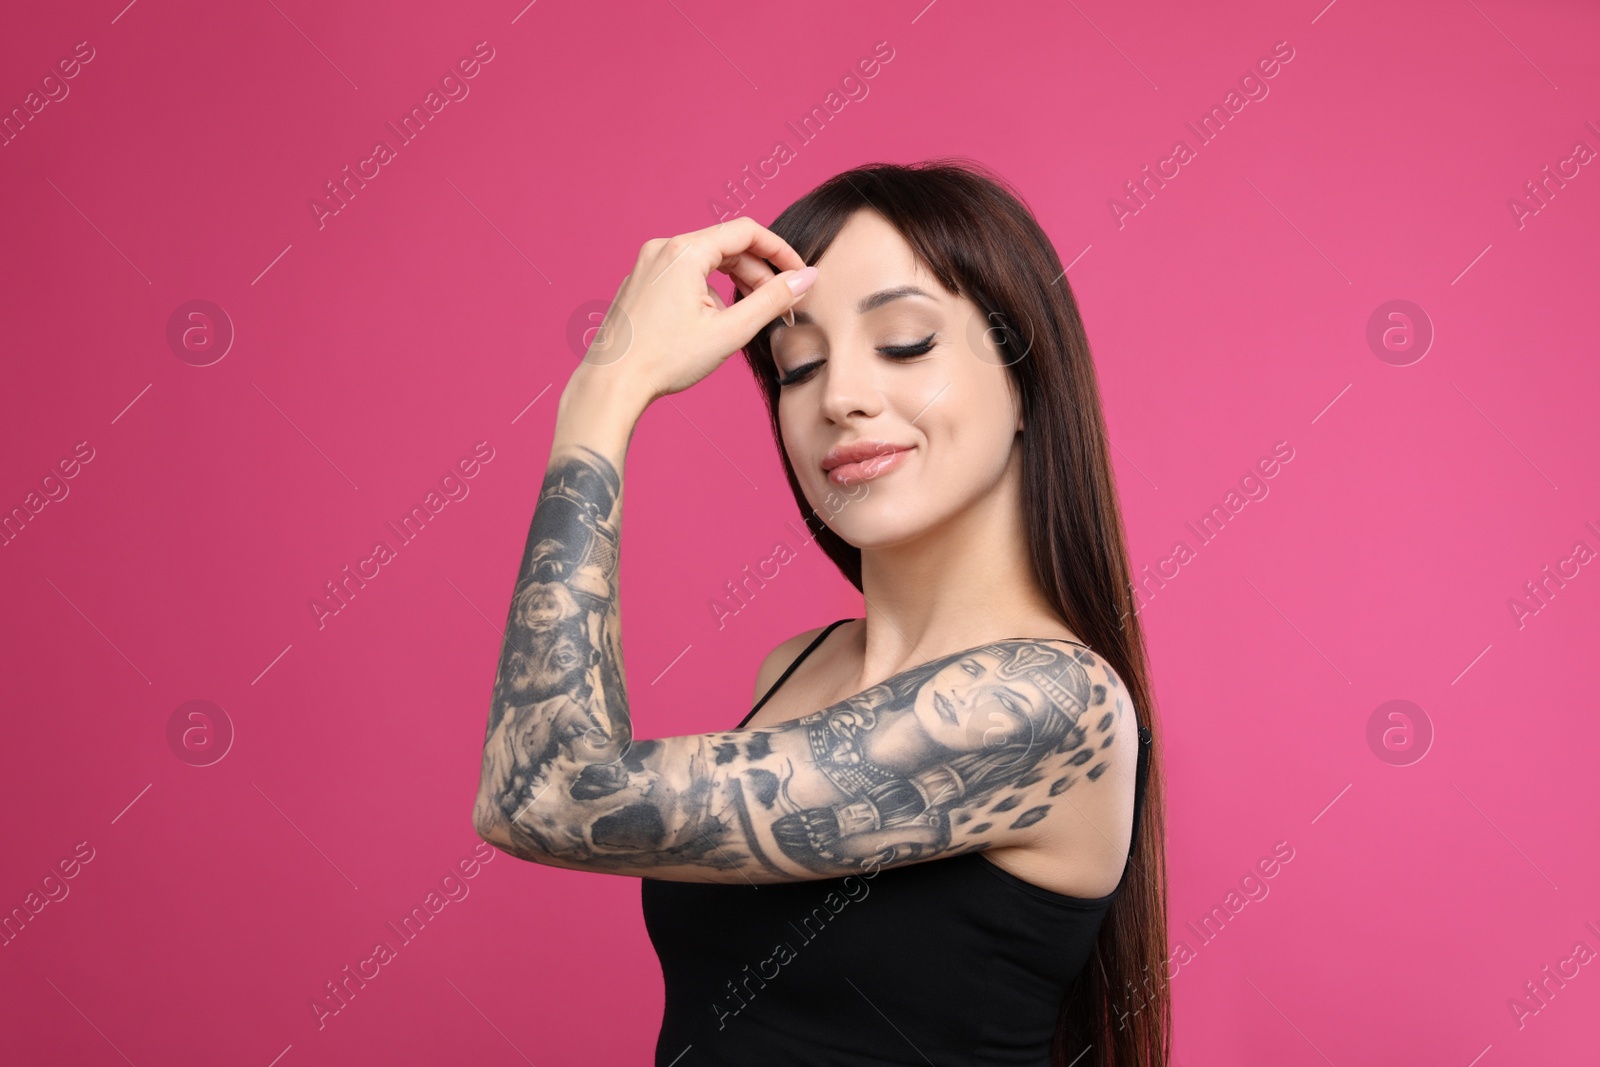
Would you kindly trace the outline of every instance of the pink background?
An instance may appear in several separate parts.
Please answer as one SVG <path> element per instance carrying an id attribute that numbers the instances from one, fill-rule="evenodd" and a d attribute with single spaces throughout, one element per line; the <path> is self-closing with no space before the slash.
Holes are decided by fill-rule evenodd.
<path id="1" fill-rule="evenodd" d="M 1600 952 L 1594 652 L 1600 567 L 1590 562 L 1520 624 L 1508 602 L 1580 542 L 1600 550 L 1593 321 L 1600 165 L 1588 163 L 1520 226 L 1508 203 L 1581 142 L 1600 150 L 1599 14 L 1573 3 L 999 5 L 823 2 L 788 8 L 689 0 L 621 5 L 209 3 L 10 3 L 0 37 L 0 104 L 9 114 L 83 40 L 95 55 L 0 151 L 5 256 L 1 508 L 63 491 L 0 546 L 4 615 L 3 910 L 50 885 L 59 894 L 0 950 L 0 991 L 13 1061 L 83 1064 L 644 1063 L 655 1040 L 662 988 L 631 880 L 538 867 L 498 853 L 470 879 L 447 878 L 480 845 L 469 820 L 500 633 L 584 304 L 609 300 L 643 240 L 707 226 L 726 184 L 785 140 L 796 155 L 741 210 L 763 223 L 824 178 L 862 162 L 971 155 L 1017 183 L 1055 242 L 1083 310 L 1101 376 L 1135 566 L 1155 568 L 1181 538 L 1197 551 L 1145 604 L 1169 768 L 1172 937 L 1195 952 L 1173 979 L 1178 1064 L 1569 1064 L 1593 1058 L 1600 964 L 1587 963 L 1519 1024 L 1508 1002 L 1583 943 Z M 761 655 L 797 631 L 861 611 L 859 598 L 813 545 L 719 628 L 711 602 L 792 533 L 796 515 L 754 386 L 739 359 L 646 414 L 628 467 L 623 616 L 639 736 L 706 732 L 743 716 Z M 494 52 L 457 99 L 320 228 L 309 203 L 482 40 Z M 493 454 L 421 535 L 320 626 L 309 604 L 482 441 Z M 219 362 L 194 367 L 167 344 L 168 319 L 195 298 L 223 308 L 237 336 Z M 1421 361 L 1396 367 L 1367 345 L 1368 319 L 1394 298 L 1419 305 L 1436 335 Z M 1367 741 L 1374 709 L 1399 698 L 1419 706 L 1434 738 L 1422 760 L 1395 766 Z M 222 760 L 194 767 L 168 739 L 174 712 L 191 699 L 219 705 L 234 734 Z M 1187 129 L 1282 40 L 1294 55 L 1210 145 Z M 1282 440 L 1295 455 L 1208 545 L 1188 529 Z M 1189 930 L 1281 841 L 1294 857 L 1209 943 Z M 885 40 L 894 55 L 809 144 L 789 128 Z M 1108 203 L 1182 137 L 1197 156 L 1120 227 Z M 384 939 L 397 955 L 319 1027 L 311 1001 Z M 409 945 L 386 927 L 442 884 L 458 894 Z M 42 482 L 82 441 L 94 455 L 67 480 Z M 46 883 L 81 841 L 93 859 Z"/>

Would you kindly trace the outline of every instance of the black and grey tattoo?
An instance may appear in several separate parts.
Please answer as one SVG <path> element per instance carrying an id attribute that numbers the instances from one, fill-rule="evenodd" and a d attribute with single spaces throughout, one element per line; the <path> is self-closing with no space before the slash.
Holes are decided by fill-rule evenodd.
<path id="1" fill-rule="evenodd" d="M 1043 640 L 1007 640 L 936 658 L 812 714 L 775 726 L 634 742 L 624 683 L 616 595 L 621 479 L 608 459 L 573 445 L 555 454 L 539 497 L 513 601 L 489 721 L 475 819 L 479 833 L 513 855 L 543 863 L 605 872 L 708 881 L 789 881 L 828 877 L 1021 842 L 1076 783 L 1097 781 L 1111 764 L 1112 745 L 1124 730 L 1122 686 L 1102 660 L 1080 647 Z"/>

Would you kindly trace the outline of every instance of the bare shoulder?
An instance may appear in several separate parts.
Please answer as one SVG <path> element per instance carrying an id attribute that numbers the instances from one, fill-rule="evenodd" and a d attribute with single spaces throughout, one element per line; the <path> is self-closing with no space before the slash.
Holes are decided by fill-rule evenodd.
<path id="1" fill-rule="evenodd" d="M 801 653 L 827 626 L 819 626 L 800 633 L 782 642 L 770 651 L 763 660 L 757 674 L 752 703 L 758 702 L 784 671 L 798 658 Z"/>
<path id="2" fill-rule="evenodd" d="M 1067 765 L 1071 770 L 1061 785 L 1062 791 L 1081 780 L 1083 787 L 1078 798 L 1091 801 L 1114 824 L 1131 820 L 1133 789 L 1135 782 L 1141 720 L 1128 687 L 1109 662 L 1090 650 L 1080 647 L 1069 650 L 1072 658 L 1083 669 L 1082 709 Z M 1099 783 L 1098 788 L 1089 788 L 1090 783 Z"/>
<path id="3" fill-rule="evenodd" d="M 1050 669 L 1049 673 L 1069 682 L 1066 706 L 1075 708 L 1074 725 L 1055 760 L 1038 768 L 1027 778 L 1047 795 L 1058 818 L 1040 822 L 1036 835 L 989 851 L 990 860 L 1021 878 L 1059 893 L 1094 898 L 1111 892 L 1119 882 L 1130 846 L 1142 710 L 1136 711 L 1130 691 L 1109 662 L 1086 648 L 1049 645 L 1071 658 L 1071 670 Z"/>

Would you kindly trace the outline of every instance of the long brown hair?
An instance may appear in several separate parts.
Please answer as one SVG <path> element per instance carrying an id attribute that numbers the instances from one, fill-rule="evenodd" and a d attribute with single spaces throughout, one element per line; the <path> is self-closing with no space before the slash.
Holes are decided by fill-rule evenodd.
<path id="1" fill-rule="evenodd" d="M 834 176 L 785 209 L 768 228 L 789 242 L 807 264 L 815 264 L 857 209 L 872 209 L 893 225 L 947 290 L 972 300 L 1007 362 L 1023 404 L 1022 493 L 1030 510 L 1029 547 L 1038 582 L 1060 616 L 1122 679 L 1151 738 L 1140 823 L 1120 889 L 1105 918 L 1092 957 L 1065 995 L 1050 1053 L 1054 1067 L 1167 1067 L 1170 1053 L 1171 1010 L 1167 971 L 1166 887 L 1161 733 L 1155 708 L 1095 372 L 1083 324 L 1056 251 L 1018 193 L 980 164 L 960 157 L 906 165 L 873 162 Z M 808 504 L 782 442 L 778 411 L 779 386 L 767 333 L 763 329 L 743 352 L 762 390 L 789 483 L 808 526 L 825 553 L 859 591 L 862 587 L 860 550 L 841 539 Z"/>

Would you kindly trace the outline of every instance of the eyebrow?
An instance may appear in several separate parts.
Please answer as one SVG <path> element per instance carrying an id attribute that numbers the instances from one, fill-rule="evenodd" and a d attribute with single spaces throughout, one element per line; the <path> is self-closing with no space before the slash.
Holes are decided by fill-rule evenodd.
<path id="1" fill-rule="evenodd" d="M 921 297 L 933 300 L 938 299 L 930 293 L 916 285 L 902 285 L 881 290 L 864 297 L 857 303 L 856 314 L 863 315 L 894 300 L 912 297 Z M 816 325 L 814 317 L 806 311 L 797 309 L 794 312 L 795 325 Z M 770 327 L 775 336 L 777 328 L 788 327 L 781 317 L 774 320 Z"/>

